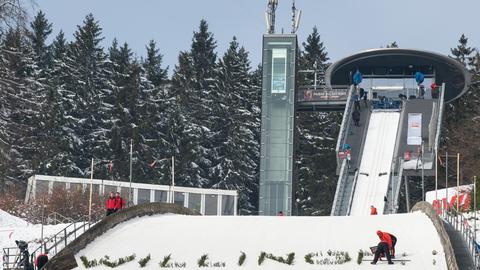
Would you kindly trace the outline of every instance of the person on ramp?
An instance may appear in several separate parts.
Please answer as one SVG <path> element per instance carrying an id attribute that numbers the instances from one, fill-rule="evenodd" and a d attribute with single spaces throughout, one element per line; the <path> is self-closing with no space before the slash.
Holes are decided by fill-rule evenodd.
<path id="1" fill-rule="evenodd" d="M 370 215 L 378 215 L 377 210 L 372 204 L 370 207 Z"/>
<path id="2" fill-rule="evenodd" d="M 390 250 L 392 247 L 392 240 L 390 236 L 390 234 L 378 230 L 377 233 L 378 237 L 380 238 L 380 242 L 378 244 L 376 249 L 374 258 L 371 264 L 376 264 L 382 254 L 385 254 L 388 262 L 388 264 L 394 264 L 392 260 L 391 261 Z"/>
<path id="3" fill-rule="evenodd" d="M 390 248 L 391 258 L 395 258 L 395 247 L 397 242 L 397 238 L 392 234 L 391 233 L 383 232 L 384 234 L 388 234 L 390 236 L 392 243 L 391 250 Z"/>

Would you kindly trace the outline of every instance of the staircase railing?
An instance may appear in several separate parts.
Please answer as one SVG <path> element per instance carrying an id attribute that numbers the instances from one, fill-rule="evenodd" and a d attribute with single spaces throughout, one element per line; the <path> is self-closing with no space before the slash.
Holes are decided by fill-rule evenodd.
<path id="1" fill-rule="evenodd" d="M 73 222 L 64 228 L 54 235 L 46 239 L 42 239 L 42 243 L 32 252 L 30 254 L 30 262 L 33 262 L 37 256 L 42 253 L 48 252 L 50 257 L 56 254 L 67 245 L 91 227 L 96 221 L 89 221 L 89 216 L 83 216 L 79 221 Z M 8 248 L 3 248 L 3 269 L 14 269 L 18 267 L 18 259 L 20 255 L 20 250 L 16 247 L 12 247 Z"/>
<path id="2" fill-rule="evenodd" d="M 337 171 L 338 174 L 339 172 L 340 174 L 339 169 L 341 165 L 341 160 L 339 156 L 339 152 L 341 151 L 342 147 L 345 142 L 346 138 L 349 128 L 349 123 L 351 118 L 350 116 L 352 108 L 354 85 L 353 84 L 348 92 L 348 96 L 342 120 L 342 122 L 339 133 L 337 141 L 336 149 Z"/>
<path id="3" fill-rule="evenodd" d="M 359 171 L 358 169 L 355 173 L 352 185 L 351 191 L 349 195 L 349 200 L 347 210 L 347 215 L 350 215 L 352 205 L 353 201 L 353 199 L 355 192 L 357 182 L 358 178 Z"/>
<path id="4" fill-rule="evenodd" d="M 339 202 L 340 194 L 345 187 L 345 183 L 348 178 L 348 170 L 347 159 L 343 159 L 342 165 L 341 166 L 340 173 L 334 198 L 331 213 L 332 217 L 333 216 L 340 214 L 338 212 L 341 207 L 341 205 Z"/>
<path id="5" fill-rule="evenodd" d="M 443 83 L 440 92 L 439 106 L 438 115 L 436 132 L 435 143 L 434 149 L 437 154 L 438 152 L 439 142 L 440 138 L 442 121 L 444 110 L 444 103 L 445 87 L 445 83 Z"/>
<path id="6" fill-rule="evenodd" d="M 447 209 L 441 209 L 441 217 L 455 229 L 459 233 L 460 233 L 467 246 L 475 266 L 475 269 L 480 269 L 480 245 L 476 242 L 475 229 L 468 223 L 468 219 L 461 213 L 457 212 L 455 208 L 451 207 Z"/>

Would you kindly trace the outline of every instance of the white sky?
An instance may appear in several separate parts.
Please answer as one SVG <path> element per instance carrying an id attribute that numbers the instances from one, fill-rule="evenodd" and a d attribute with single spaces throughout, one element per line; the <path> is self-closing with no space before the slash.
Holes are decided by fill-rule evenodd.
<path id="1" fill-rule="evenodd" d="M 115 36 L 121 42 L 127 41 L 137 55 L 141 56 L 145 54 L 145 44 L 152 38 L 156 40 L 164 57 L 164 63 L 170 66 L 170 72 L 176 63 L 179 50 L 189 50 L 193 31 L 198 29 L 200 19 L 206 18 L 218 43 L 218 55 L 222 55 L 234 34 L 250 53 L 253 67 L 260 63 L 262 35 L 265 31 L 265 21 L 264 16 L 267 0 L 176 0 L 172 1 L 156 0 L 129 1 L 125 0 L 84 0 L 80 1 L 64 0 L 38 0 L 36 10 L 43 10 L 50 21 L 54 23 L 54 35 L 62 28 L 69 39 L 87 13 L 92 12 L 102 25 L 105 38 L 104 47 L 108 47 Z M 371 0 L 297 0 L 297 7 L 303 11 L 299 34 L 300 43 L 304 41 L 314 25 L 318 27 L 331 59 L 335 61 L 345 56 L 362 50 L 383 46 L 395 40 L 401 47 L 423 49 L 448 54 L 450 48 L 456 46 L 460 33 L 465 33 L 473 47 L 480 47 L 480 30 L 477 17 L 480 9 L 480 1 L 476 0 L 405 0 L 401 1 Z M 290 31 L 290 0 L 281 0 L 277 15 L 277 30 L 284 28 L 286 32 Z"/>

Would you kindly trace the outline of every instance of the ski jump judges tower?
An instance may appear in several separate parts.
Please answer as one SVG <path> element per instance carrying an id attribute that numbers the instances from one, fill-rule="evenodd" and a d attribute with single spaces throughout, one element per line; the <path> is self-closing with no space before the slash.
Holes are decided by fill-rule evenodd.
<path id="1" fill-rule="evenodd" d="M 381 213 L 395 213 L 398 208 L 399 193 L 402 181 L 407 182 L 409 176 L 433 176 L 435 171 L 434 163 L 439 141 L 444 104 L 458 98 L 467 91 L 470 80 L 468 72 L 459 62 L 442 55 L 426 51 L 394 48 L 370 50 L 349 56 L 331 65 L 325 73 L 325 85 L 303 86 L 297 87 L 296 82 L 298 49 L 296 32 L 300 15 L 293 4 L 292 30 L 291 34 L 275 34 L 275 11 L 279 0 L 269 0 L 269 8 L 266 13 L 268 34 L 263 35 L 263 71 L 262 96 L 259 215 L 276 215 L 281 211 L 286 215 L 292 215 L 292 200 L 294 196 L 296 175 L 294 161 L 296 148 L 295 137 L 295 112 L 300 111 L 345 111 L 336 145 L 338 182 L 331 215 L 348 215 L 366 212 L 373 203 Z M 366 81 L 397 79 L 397 85 L 377 87 L 364 82 L 361 86 L 368 92 L 367 106 L 362 105 L 360 127 L 354 126 L 351 115 L 354 109 L 353 97 L 357 89 L 352 85 L 352 77 L 358 70 Z M 427 93 L 418 100 L 418 86 L 405 84 L 399 88 L 398 80 L 413 80 L 418 71 L 430 82 L 434 82 L 440 87 L 432 94 L 427 84 Z M 350 161 L 342 157 L 344 144 L 351 145 Z M 371 153 L 363 147 L 365 143 L 370 143 L 378 153 Z M 414 139 L 411 131 L 411 124 L 417 128 Z M 417 154 L 419 147 L 423 148 L 421 157 Z"/>

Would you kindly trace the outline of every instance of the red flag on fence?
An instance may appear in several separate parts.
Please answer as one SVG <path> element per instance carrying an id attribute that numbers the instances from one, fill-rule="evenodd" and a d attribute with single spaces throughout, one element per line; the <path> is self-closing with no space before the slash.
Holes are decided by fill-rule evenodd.
<path id="1" fill-rule="evenodd" d="M 113 169 L 113 161 L 110 161 L 108 165 L 108 169 L 109 173 L 112 173 Z"/>
<path id="2" fill-rule="evenodd" d="M 156 164 L 157 160 L 155 160 L 150 164 L 148 165 L 153 168 Z"/>

